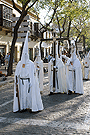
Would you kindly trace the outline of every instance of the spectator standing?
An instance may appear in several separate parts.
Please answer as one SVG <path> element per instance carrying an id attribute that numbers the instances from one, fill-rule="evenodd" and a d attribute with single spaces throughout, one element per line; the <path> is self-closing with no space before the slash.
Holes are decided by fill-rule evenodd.
<path id="1" fill-rule="evenodd" d="M 10 55 L 10 51 L 8 54 L 8 67 L 9 65 Z"/>
<path id="2" fill-rule="evenodd" d="M 5 65 L 5 53 L 3 51 L 3 55 L 2 60 L 3 65 Z"/>
<path id="3" fill-rule="evenodd" d="M 7 69 L 8 65 L 8 52 L 7 55 L 5 57 L 5 71 Z"/>
<path id="4" fill-rule="evenodd" d="M 0 53 L 0 69 L 1 67 L 1 62 L 2 56 L 0 51 Z"/>

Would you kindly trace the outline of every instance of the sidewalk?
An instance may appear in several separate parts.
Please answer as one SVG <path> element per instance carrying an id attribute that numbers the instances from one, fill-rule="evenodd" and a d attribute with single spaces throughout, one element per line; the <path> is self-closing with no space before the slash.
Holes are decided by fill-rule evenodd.
<path id="1" fill-rule="evenodd" d="M 0 80 L 0 86 L 7 84 L 9 82 L 13 82 L 14 80 L 14 75 L 17 63 L 15 63 L 17 62 L 13 63 L 13 74 L 11 76 L 5 77 L 8 79 L 4 80 L 6 81 Z M 7 75 L 7 70 L 5 70 L 5 66 L 1 66 L 0 71 L 2 71 L 2 73 Z"/>

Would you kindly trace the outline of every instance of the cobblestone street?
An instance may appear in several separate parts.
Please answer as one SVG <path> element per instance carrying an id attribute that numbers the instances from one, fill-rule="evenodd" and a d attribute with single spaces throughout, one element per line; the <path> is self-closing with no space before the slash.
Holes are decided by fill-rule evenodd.
<path id="1" fill-rule="evenodd" d="M 90 89 L 90 80 L 88 81 L 84 81 L 84 95 L 72 94 L 73 95 L 61 94 L 57 94 L 49 96 L 48 81 L 48 79 L 47 74 L 44 78 L 44 90 L 42 96 L 42 98 L 44 106 L 44 110 L 40 112 L 34 113 L 29 112 L 29 110 L 25 111 L 27 112 L 19 113 L 21 112 L 14 113 L 12 112 L 13 104 L 13 85 L 14 87 L 13 82 L 9 82 L 6 84 L 1 86 L 0 89 L 0 135 L 30 135 L 34 134 L 39 135 L 83 135 L 90 135 Z"/>

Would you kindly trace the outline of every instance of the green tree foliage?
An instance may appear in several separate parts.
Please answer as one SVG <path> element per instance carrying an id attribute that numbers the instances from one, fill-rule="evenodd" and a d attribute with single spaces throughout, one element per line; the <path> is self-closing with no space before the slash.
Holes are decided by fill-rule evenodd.
<path id="1" fill-rule="evenodd" d="M 49 28 L 51 23 L 54 22 L 52 23 L 56 24 L 59 30 L 58 36 L 59 34 L 60 38 L 61 36 L 74 37 L 74 36 L 78 37 L 82 34 L 81 33 L 85 35 L 87 33 L 89 33 L 86 30 L 88 19 L 90 18 L 90 14 L 88 5 L 86 0 L 18 0 L 18 1 L 21 5 L 22 9 L 20 10 L 15 4 L 14 0 L 11 0 L 13 4 L 13 8 L 19 12 L 20 13 L 20 17 L 16 24 L 14 28 L 14 35 L 11 47 L 11 53 L 9 67 L 8 71 L 8 75 L 11 75 L 12 69 L 13 57 L 15 46 L 15 45 L 17 38 L 18 34 L 17 36 L 18 29 L 25 16 L 27 15 L 28 11 L 32 11 L 37 14 L 37 18 L 38 20 L 38 15 L 41 11 L 41 9 L 45 9 L 47 13 L 46 16 L 48 16 L 48 17 L 50 21 L 47 24 L 47 20 L 46 20 L 44 25 L 40 22 L 42 26 L 40 30 L 40 32 L 43 32 L 47 30 L 47 28 Z"/>
<path id="2" fill-rule="evenodd" d="M 54 18 L 54 23 L 58 26 L 59 30 L 58 36 L 59 35 L 61 36 L 59 37 L 63 36 L 70 37 L 68 38 L 73 37 L 77 39 L 77 41 L 79 41 L 78 39 L 80 39 L 83 35 L 87 36 L 86 35 L 88 32 L 87 26 L 89 20 L 90 22 L 90 11 L 88 1 L 84 0 L 65 0 L 61 2 L 61 1 L 58 2 L 58 6 L 59 5 L 55 15 Z"/>

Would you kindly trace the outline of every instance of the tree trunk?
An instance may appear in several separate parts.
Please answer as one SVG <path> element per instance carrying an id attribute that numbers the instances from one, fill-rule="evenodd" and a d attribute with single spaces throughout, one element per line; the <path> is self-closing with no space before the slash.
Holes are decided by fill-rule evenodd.
<path id="1" fill-rule="evenodd" d="M 20 58 L 19 60 L 21 60 L 22 53 L 24 44 L 24 43 L 23 41 L 21 49 Z"/>
<path id="2" fill-rule="evenodd" d="M 15 48 L 15 44 L 18 37 L 17 33 L 18 35 L 18 29 L 24 18 L 27 14 L 27 12 L 23 11 L 18 21 L 17 22 L 15 27 L 14 28 L 14 35 L 11 47 L 11 51 L 9 63 L 7 72 L 7 76 L 11 76 L 12 72 L 13 64 L 13 57 Z"/>
<path id="3" fill-rule="evenodd" d="M 41 60 L 42 58 L 42 48 L 41 47 L 42 41 L 40 41 L 40 46 L 39 44 L 40 50 Z"/>
<path id="4" fill-rule="evenodd" d="M 69 24 L 67 34 L 67 38 L 69 38 L 70 31 L 71 25 L 71 20 L 69 20 Z M 68 40 L 69 44 L 69 53 L 71 50 L 71 45 L 70 40 Z"/>
<path id="5" fill-rule="evenodd" d="M 17 38 L 17 30 L 16 30 L 14 35 L 11 47 L 10 58 L 7 71 L 7 76 L 9 76 L 13 73 L 12 69 L 13 71 L 13 59 L 15 47 L 15 45 Z"/>

